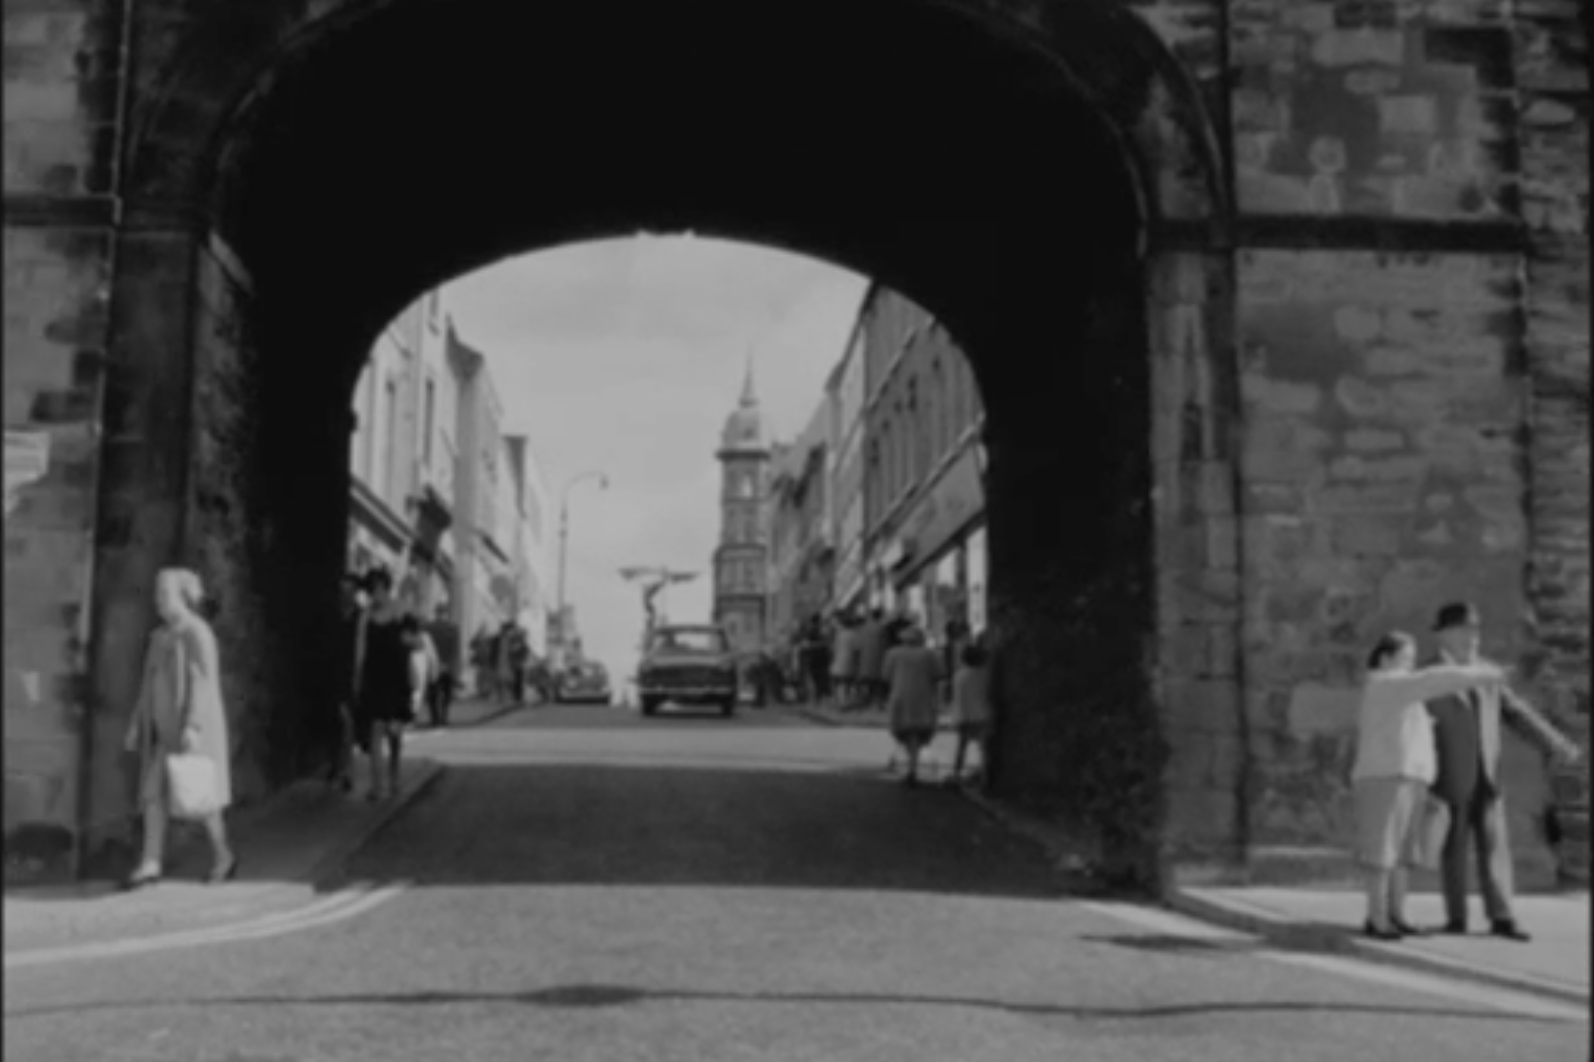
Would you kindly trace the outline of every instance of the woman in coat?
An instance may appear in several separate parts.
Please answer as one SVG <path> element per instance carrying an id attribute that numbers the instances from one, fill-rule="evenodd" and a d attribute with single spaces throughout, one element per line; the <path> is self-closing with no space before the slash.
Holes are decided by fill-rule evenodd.
<path id="1" fill-rule="evenodd" d="M 1433 725 L 1424 701 L 1479 685 L 1503 681 L 1504 673 L 1493 664 L 1458 665 L 1442 664 L 1416 670 L 1416 641 L 1408 634 L 1397 631 L 1384 636 L 1371 651 L 1359 708 L 1356 757 L 1352 772 L 1359 859 L 1367 871 L 1367 912 L 1364 932 L 1375 939 L 1394 940 L 1420 932 L 1406 921 L 1403 914 L 1408 866 L 1414 863 L 1425 796 L 1438 771 Z"/>
<path id="2" fill-rule="evenodd" d="M 891 733 L 907 754 L 907 771 L 902 781 L 910 787 L 917 784 L 918 765 L 921 751 L 934 737 L 939 711 L 938 689 L 941 676 L 940 653 L 927 647 L 924 631 L 910 624 L 902 632 L 902 643 L 886 652 L 883 669 L 888 690 L 887 709 Z"/>
<path id="3" fill-rule="evenodd" d="M 143 851 L 140 863 L 126 884 L 131 889 L 154 884 L 161 879 L 169 810 L 166 757 L 179 753 L 200 753 L 212 763 L 219 808 L 203 819 L 215 859 L 208 880 L 217 884 L 235 875 L 239 862 L 228 842 L 222 811 L 231 803 L 229 730 L 220 685 L 219 659 L 215 637 L 209 625 L 195 612 L 203 596 L 202 582 L 193 571 L 173 568 L 160 571 L 156 579 L 155 604 L 162 623 L 151 635 L 139 694 L 125 741 L 126 750 L 137 755 L 140 773 L 139 798 L 143 820 Z"/>

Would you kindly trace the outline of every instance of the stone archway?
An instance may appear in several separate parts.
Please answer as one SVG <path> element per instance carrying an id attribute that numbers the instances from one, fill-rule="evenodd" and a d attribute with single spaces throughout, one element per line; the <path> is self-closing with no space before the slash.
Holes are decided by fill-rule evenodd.
<path id="1" fill-rule="evenodd" d="M 289 3 L 191 13 L 178 34 L 139 24 L 112 326 L 116 350 L 97 557 L 91 809 L 119 799 L 109 763 L 129 701 L 152 571 L 179 556 L 202 567 L 219 596 L 238 721 L 239 779 L 258 792 L 301 771 L 329 694 L 322 660 L 343 552 L 349 391 L 374 331 L 421 290 L 502 255 L 645 227 L 691 229 L 803 251 L 867 272 L 934 309 L 970 351 L 988 410 L 992 619 L 1006 664 L 1008 710 L 998 745 L 998 791 L 1076 824 L 1124 878 L 1152 883 L 1169 853 L 1235 853 L 1244 841 L 1238 647 L 1239 597 L 1233 476 L 1227 187 L 1200 89 L 1137 17 L 1116 3 L 1002 5 L 916 0 L 752 16 L 735 5 L 642 5 L 603 17 L 511 11 L 520 4 L 351 3 L 306 24 Z M 1230 658 L 1188 663 L 1173 648 L 1191 635 L 1230 648 Z M 763 122 L 738 126 L 726 99 L 763 105 Z M 635 180 L 615 176 L 636 159 L 671 160 Z M 533 114 L 535 134 L 514 135 L 502 121 Z M 562 89 L 581 101 L 570 112 L 546 105 Z M 541 167 L 519 157 L 527 142 L 541 150 Z"/>

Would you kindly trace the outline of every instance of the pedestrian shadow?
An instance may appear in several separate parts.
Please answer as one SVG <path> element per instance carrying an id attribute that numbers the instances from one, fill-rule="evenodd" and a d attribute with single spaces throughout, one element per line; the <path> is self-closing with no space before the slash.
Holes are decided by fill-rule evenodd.
<path id="1" fill-rule="evenodd" d="M 857 1007 L 897 1007 L 964 1008 L 1034 1019 L 1059 1019 L 1099 1023 L 1150 1021 L 1224 1015 L 1311 1014 L 1383 1016 L 1393 1018 L 1435 1018 L 1493 1024 L 1562 1025 L 1575 1022 L 1573 1018 L 1487 1010 L 1393 1004 L 1386 1005 L 1302 1000 L 1234 1002 L 1218 1001 L 1130 1007 L 1091 1007 L 939 995 L 802 992 L 747 992 L 650 988 L 604 984 L 571 984 L 518 992 L 464 992 L 449 990 L 382 993 L 217 996 L 191 1000 L 105 1001 L 81 1004 L 54 1004 L 5 1011 L 6 1020 L 122 1011 L 185 1009 L 215 1010 L 220 1007 L 306 1007 L 313 1008 L 513 1005 L 554 1010 L 591 1010 L 644 1005 L 650 1003 L 734 1003 L 784 1005 L 800 1004 Z"/>
<path id="2" fill-rule="evenodd" d="M 1258 938 L 1247 937 L 1221 938 L 1202 938 L 1173 935 L 1094 935 L 1086 934 L 1079 937 L 1081 941 L 1158 954 L 1205 955 L 1215 958 L 1277 949 Z"/>

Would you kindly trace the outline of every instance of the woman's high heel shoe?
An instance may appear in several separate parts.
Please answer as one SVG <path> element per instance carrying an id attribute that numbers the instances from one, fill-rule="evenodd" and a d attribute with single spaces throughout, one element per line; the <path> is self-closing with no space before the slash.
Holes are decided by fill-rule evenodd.
<path id="1" fill-rule="evenodd" d="M 236 876 L 240 861 L 237 856 L 233 855 L 225 866 L 218 864 L 212 871 L 207 880 L 209 884 L 219 884 L 230 880 Z"/>
<path id="2" fill-rule="evenodd" d="M 1387 941 L 1396 941 L 1401 940 L 1403 935 L 1395 928 L 1380 928 L 1369 921 L 1364 923 L 1363 934 L 1371 939 Z"/>
<path id="3" fill-rule="evenodd" d="M 158 884 L 162 877 L 160 871 L 139 870 L 125 880 L 122 887 L 124 891 L 133 891 Z"/>

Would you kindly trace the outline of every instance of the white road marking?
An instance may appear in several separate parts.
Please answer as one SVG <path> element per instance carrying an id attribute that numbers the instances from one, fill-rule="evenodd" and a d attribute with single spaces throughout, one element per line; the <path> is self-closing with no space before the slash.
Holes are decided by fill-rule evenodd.
<path id="1" fill-rule="evenodd" d="M 1341 956 L 1289 952 L 1265 948 L 1249 954 L 1269 961 L 1319 970 L 1356 980 L 1415 991 L 1508 1013 L 1561 1020 L 1589 1022 L 1590 1009 L 1537 996 Z M 1127 904 L 1081 902 L 1081 906 L 1127 923 L 1190 939 L 1253 943 L 1261 943 L 1263 938 L 1175 914 Z"/>
<path id="2" fill-rule="evenodd" d="M 357 916 L 393 898 L 405 890 L 403 885 L 393 885 L 380 888 L 343 891 L 306 907 L 227 926 L 116 941 L 31 950 L 5 954 L 4 969 L 8 971 L 58 963 L 149 954 L 187 947 L 261 939 L 328 925 Z"/>

